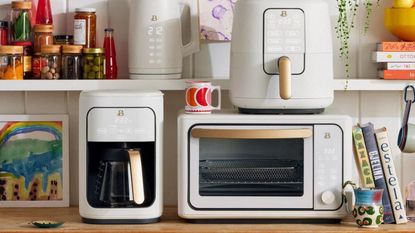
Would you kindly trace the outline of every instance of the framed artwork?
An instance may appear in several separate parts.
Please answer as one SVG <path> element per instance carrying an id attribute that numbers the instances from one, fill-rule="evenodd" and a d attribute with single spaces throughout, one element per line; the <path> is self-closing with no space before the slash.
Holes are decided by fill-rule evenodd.
<path id="1" fill-rule="evenodd" d="M 65 207 L 69 206 L 69 169 L 68 146 L 68 115 L 0 115 L 0 207 Z"/>

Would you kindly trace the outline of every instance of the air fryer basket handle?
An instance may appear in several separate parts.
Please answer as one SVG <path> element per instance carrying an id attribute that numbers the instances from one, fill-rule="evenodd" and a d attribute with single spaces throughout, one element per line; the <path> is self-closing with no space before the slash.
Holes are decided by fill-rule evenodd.
<path id="1" fill-rule="evenodd" d="M 288 57 L 284 56 L 278 60 L 278 67 L 280 75 L 279 80 L 280 96 L 283 100 L 287 100 L 291 99 L 292 94 L 291 91 L 291 61 Z"/>
<path id="2" fill-rule="evenodd" d="M 136 204 L 140 205 L 144 202 L 145 198 L 144 193 L 143 172 L 142 167 L 141 154 L 139 150 L 135 150 L 131 149 L 133 150 L 128 150 L 131 168 L 131 179 L 133 194 L 133 199 Z"/>

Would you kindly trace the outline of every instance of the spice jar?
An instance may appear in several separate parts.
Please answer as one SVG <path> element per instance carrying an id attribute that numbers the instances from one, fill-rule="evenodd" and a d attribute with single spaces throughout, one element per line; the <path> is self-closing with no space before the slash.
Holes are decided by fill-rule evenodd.
<path id="1" fill-rule="evenodd" d="M 35 79 L 40 79 L 41 77 L 41 67 L 42 69 L 41 60 L 41 53 L 34 53 L 33 57 L 32 58 L 32 78 Z"/>
<path id="2" fill-rule="evenodd" d="M 84 48 L 83 51 L 83 79 L 105 79 L 105 60 L 104 49 L 102 48 Z"/>
<path id="3" fill-rule="evenodd" d="M 20 46 L 24 47 L 23 48 L 23 65 L 24 79 L 32 79 L 32 62 L 33 50 L 33 46 L 32 42 L 14 42 L 13 45 Z"/>
<path id="4" fill-rule="evenodd" d="M 72 45 L 74 43 L 73 40 L 73 36 L 71 35 L 55 35 L 54 38 L 54 44 L 57 45 Z"/>
<path id="5" fill-rule="evenodd" d="M 75 8 L 74 25 L 74 45 L 81 45 L 87 48 L 94 48 L 96 45 L 96 9 L 94 8 Z"/>
<path id="6" fill-rule="evenodd" d="M 53 45 L 53 25 L 49 25 L 39 24 L 34 26 L 34 50 L 37 54 L 37 52 L 41 52 L 41 47 L 45 45 Z"/>
<path id="7" fill-rule="evenodd" d="M 62 79 L 81 79 L 82 75 L 81 71 L 82 67 L 82 51 L 83 47 L 82 46 L 70 45 L 65 45 L 63 46 L 62 47 Z"/>
<path id="8" fill-rule="evenodd" d="M 32 4 L 31 2 L 23 1 L 13 1 L 12 4 L 11 20 L 12 24 L 12 40 L 15 41 L 30 41 L 31 39 L 31 10 Z"/>
<path id="9" fill-rule="evenodd" d="M 8 21 L 0 21 L 0 45 L 8 45 L 9 43 L 9 37 L 8 28 L 9 24 Z"/>
<path id="10" fill-rule="evenodd" d="M 61 46 L 59 45 L 46 45 L 41 47 L 41 79 L 60 79 L 61 63 L 61 57 L 60 52 Z"/>
<path id="11" fill-rule="evenodd" d="M 0 46 L 0 79 L 15 80 L 23 80 L 23 47 L 21 46 Z"/>

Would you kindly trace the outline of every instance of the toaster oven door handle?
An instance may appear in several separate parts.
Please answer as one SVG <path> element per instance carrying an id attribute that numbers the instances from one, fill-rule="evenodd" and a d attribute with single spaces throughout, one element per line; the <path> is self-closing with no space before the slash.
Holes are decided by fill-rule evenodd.
<path id="1" fill-rule="evenodd" d="M 312 129 L 251 129 L 208 129 L 196 128 L 191 131 L 191 135 L 195 138 L 206 138 L 229 139 L 286 139 L 303 138 L 307 138 L 312 137 L 313 133 Z"/>

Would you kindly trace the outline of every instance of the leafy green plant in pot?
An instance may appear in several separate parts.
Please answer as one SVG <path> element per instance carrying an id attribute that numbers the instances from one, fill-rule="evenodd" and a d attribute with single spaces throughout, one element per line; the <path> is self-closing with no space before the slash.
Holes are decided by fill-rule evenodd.
<path id="1" fill-rule="evenodd" d="M 349 45 L 351 32 L 356 25 L 355 21 L 357 17 L 359 9 L 362 5 L 365 7 L 365 11 L 364 34 L 366 34 L 369 29 L 370 25 L 370 19 L 373 9 L 373 5 L 372 0 L 337 0 L 337 5 L 339 13 L 337 24 L 335 28 L 337 37 L 340 41 L 340 58 L 342 58 L 346 75 L 346 82 L 345 89 L 347 91 L 350 77 L 350 56 L 349 58 L 350 50 L 350 46 Z M 379 6 L 380 0 L 377 0 L 376 4 Z M 362 4 L 359 3 L 362 2 Z"/>

